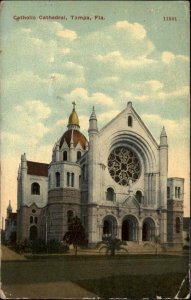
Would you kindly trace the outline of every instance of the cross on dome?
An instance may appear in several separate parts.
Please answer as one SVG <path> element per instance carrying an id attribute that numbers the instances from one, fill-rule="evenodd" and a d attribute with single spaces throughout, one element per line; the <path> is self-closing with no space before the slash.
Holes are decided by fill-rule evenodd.
<path id="1" fill-rule="evenodd" d="M 74 111 L 75 109 L 76 104 L 75 101 L 72 102 L 73 106 Z"/>

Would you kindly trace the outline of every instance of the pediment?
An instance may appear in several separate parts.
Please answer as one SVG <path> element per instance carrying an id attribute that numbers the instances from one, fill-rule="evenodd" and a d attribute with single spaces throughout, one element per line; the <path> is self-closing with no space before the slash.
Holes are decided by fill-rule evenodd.
<path id="1" fill-rule="evenodd" d="M 130 209 L 137 208 L 135 209 L 140 208 L 140 204 L 139 203 L 134 196 L 129 195 L 124 201 L 122 204 L 123 207 L 130 208 Z"/>
<path id="2" fill-rule="evenodd" d="M 64 140 L 64 141 L 62 145 L 61 150 L 67 149 L 68 151 L 69 148 L 67 143 L 65 139 Z"/>

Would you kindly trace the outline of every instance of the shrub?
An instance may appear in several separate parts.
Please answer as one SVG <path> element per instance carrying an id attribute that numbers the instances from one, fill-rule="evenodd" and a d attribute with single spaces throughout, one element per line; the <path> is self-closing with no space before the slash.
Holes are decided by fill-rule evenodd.
<path id="1" fill-rule="evenodd" d="M 47 253 L 58 253 L 60 248 L 60 242 L 54 239 L 51 240 L 47 242 L 47 247 L 46 245 L 47 249 Z"/>
<path id="2" fill-rule="evenodd" d="M 33 240 L 35 241 L 31 241 L 31 245 L 32 253 L 46 253 L 46 245 L 44 241 L 45 240 Z"/>

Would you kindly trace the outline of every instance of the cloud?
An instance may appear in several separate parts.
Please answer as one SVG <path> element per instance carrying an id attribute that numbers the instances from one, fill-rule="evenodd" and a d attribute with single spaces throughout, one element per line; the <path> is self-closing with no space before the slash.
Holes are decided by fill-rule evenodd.
<path id="1" fill-rule="evenodd" d="M 61 30 L 57 32 L 57 36 L 62 38 L 67 39 L 71 41 L 75 41 L 73 40 L 77 39 L 77 35 L 76 32 L 71 30 L 65 29 L 66 30 Z"/>
<path id="2" fill-rule="evenodd" d="M 13 145 L 18 144 L 16 143 L 21 143 L 22 141 L 22 137 L 19 135 L 18 134 L 4 131 L 2 131 L 1 134 L 1 139 L 3 143 L 6 142 L 4 143 L 9 143 Z"/>
<path id="3" fill-rule="evenodd" d="M 108 112 L 99 113 L 97 116 L 97 118 L 100 123 L 104 123 L 104 124 L 108 121 L 110 121 L 119 114 L 120 111 L 118 110 L 112 110 Z"/>
<path id="4" fill-rule="evenodd" d="M 162 62 L 166 63 L 164 64 L 169 64 L 175 61 L 176 60 L 180 60 L 188 62 L 189 61 L 189 57 L 184 55 L 175 55 L 174 53 L 165 51 L 163 53 L 162 51 L 161 58 Z"/>
<path id="5" fill-rule="evenodd" d="M 148 124 L 151 128 L 156 129 L 157 129 L 159 134 L 160 134 L 163 126 L 165 126 L 165 129 L 168 137 L 170 141 L 170 145 L 173 146 L 177 146 L 177 139 L 179 142 L 182 141 L 182 144 L 187 144 L 189 139 L 188 135 L 189 131 L 189 119 L 187 118 L 183 118 L 179 120 L 167 119 L 163 118 L 159 115 L 155 114 L 149 114 L 143 113 L 145 114 L 141 114 L 141 117 L 145 123 L 146 124 Z"/>
<path id="6" fill-rule="evenodd" d="M 136 58 L 132 59 L 128 59 L 124 57 L 123 56 L 120 52 L 121 51 L 116 51 L 108 53 L 105 55 L 97 55 L 95 59 L 103 63 L 112 63 L 115 67 L 120 68 L 122 68 L 128 70 L 130 69 L 143 67 L 146 65 L 150 65 L 156 63 L 156 61 L 152 59 L 148 58 L 144 55 L 138 56 Z"/>
<path id="7" fill-rule="evenodd" d="M 12 115 L 16 116 L 7 126 L 3 125 L 2 137 L 3 145 L 2 149 L 6 152 L 5 150 L 8 144 L 12 146 L 9 148 L 9 152 L 20 152 L 23 148 L 29 150 L 27 151 L 33 152 L 37 151 L 37 147 L 41 142 L 41 140 L 50 130 L 46 124 L 46 119 L 51 116 L 51 111 L 50 107 L 46 104 L 39 100 L 25 101 L 22 105 L 17 105 L 13 108 Z M 7 119 L 9 118 L 9 115 L 6 115 Z M 4 122 L 5 125 L 5 119 Z"/>
<path id="8" fill-rule="evenodd" d="M 170 92 L 160 92 L 158 95 L 159 99 L 169 99 L 177 97 L 188 96 L 189 94 L 189 87 L 187 86 L 183 86 L 178 89 Z"/>
<path id="9" fill-rule="evenodd" d="M 78 98 L 76 97 L 83 99 L 83 100 L 87 100 L 89 98 L 88 93 L 88 91 L 86 89 L 82 88 L 74 88 L 76 89 L 72 90 L 68 96 L 72 98 L 73 99 Z"/>
<path id="10" fill-rule="evenodd" d="M 83 88 L 76 88 L 69 93 L 71 94 L 66 95 L 66 97 L 69 101 L 73 101 L 77 99 L 80 99 L 88 104 L 95 105 L 97 104 L 110 107 L 114 105 L 113 98 L 103 93 L 98 92 L 90 94 L 89 94 L 87 90 Z"/>
<path id="11" fill-rule="evenodd" d="M 39 100 L 32 100 L 26 102 L 22 105 L 23 106 L 19 105 L 15 107 L 15 111 L 20 113 L 22 115 L 26 115 L 29 117 L 34 119 L 35 120 L 40 120 L 48 118 L 51 112 L 51 111 L 50 107 L 46 104 Z"/>
<path id="12" fill-rule="evenodd" d="M 127 30 L 133 38 L 139 40 L 143 40 L 146 36 L 146 31 L 143 25 L 142 25 L 138 23 L 130 23 L 127 21 L 120 21 L 116 23 L 116 28 L 118 29 Z"/>
<path id="13" fill-rule="evenodd" d="M 155 80 L 148 80 L 150 81 L 145 81 L 145 83 L 149 88 L 151 91 L 155 92 L 163 88 L 164 86 L 164 85 L 161 81 Z"/>
<path id="14" fill-rule="evenodd" d="M 172 52 L 170 52 L 164 51 L 166 52 L 162 52 L 161 58 L 164 63 L 168 64 L 172 62 L 173 60 L 174 62 L 175 56 Z"/>
<path id="15" fill-rule="evenodd" d="M 123 90 L 119 92 L 120 97 L 123 99 L 134 101 L 138 101 L 143 102 L 148 101 L 150 99 L 150 95 L 142 95 L 144 94 L 139 95 L 126 90 Z"/>

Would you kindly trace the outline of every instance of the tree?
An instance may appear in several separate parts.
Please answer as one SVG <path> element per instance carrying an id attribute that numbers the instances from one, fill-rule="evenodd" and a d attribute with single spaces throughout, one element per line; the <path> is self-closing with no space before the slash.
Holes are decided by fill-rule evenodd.
<path id="1" fill-rule="evenodd" d="M 115 256 L 117 250 L 125 250 L 127 252 L 129 251 L 124 247 L 121 246 L 126 245 L 126 243 L 117 238 L 107 237 L 108 238 L 104 238 L 103 241 L 102 241 L 97 244 L 98 248 L 100 244 L 101 246 L 99 250 L 100 251 L 105 248 L 106 250 L 107 255 L 110 251 L 110 255 L 113 256 Z"/>
<path id="2" fill-rule="evenodd" d="M 81 223 L 80 219 L 77 216 L 73 218 L 68 228 L 68 232 L 64 235 L 63 241 L 65 241 L 69 244 L 73 244 L 75 252 L 75 255 L 77 255 L 77 247 L 81 245 L 84 245 L 86 240 L 85 230 Z"/>

